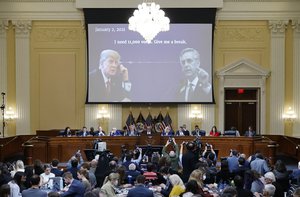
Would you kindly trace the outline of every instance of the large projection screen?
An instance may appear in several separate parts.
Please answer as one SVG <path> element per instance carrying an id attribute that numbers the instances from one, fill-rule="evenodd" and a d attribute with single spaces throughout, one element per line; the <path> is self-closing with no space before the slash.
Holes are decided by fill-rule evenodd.
<path id="1" fill-rule="evenodd" d="M 166 32 L 161 32 L 153 39 L 151 43 L 147 43 L 141 35 L 128 29 L 128 23 L 124 23 L 123 19 L 119 21 L 117 19 L 111 20 L 106 19 L 96 20 L 92 14 L 94 20 L 87 20 L 88 13 L 85 9 L 87 27 L 88 60 L 87 103 L 214 103 L 213 90 L 213 69 L 212 64 L 213 29 L 214 21 L 208 20 L 202 21 L 189 21 L 189 16 L 184 22 L 182 18 L 176 23 L 171 18 L 170 30 Z M 112 12 L 118 12 L 115 8 Z M 95 10 L 91 13 L 95 14 Z M 177 9 L 175 13 L 179 13 Z"/>

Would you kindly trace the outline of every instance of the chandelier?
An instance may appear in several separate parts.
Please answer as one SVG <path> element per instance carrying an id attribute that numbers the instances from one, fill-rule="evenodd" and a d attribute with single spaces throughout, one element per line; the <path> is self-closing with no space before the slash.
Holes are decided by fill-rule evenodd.
<path id="1" fill-rule="evenodd" d="M 160 5 L 153 3 L 145 2 L 143 3 L 138 5 L 138 9 L 134 10 L 133 16 L 131 16 L 128 21 L 129 23 L 128 29 L 134 31 L 139 32 L 147 42 L 148 43 L 150 43 L 159 32 L 168 31 L 169 29 L 169 25 L 170 21 L 168 17 L 166 17 L 164 11 L 160 9 Z"/>

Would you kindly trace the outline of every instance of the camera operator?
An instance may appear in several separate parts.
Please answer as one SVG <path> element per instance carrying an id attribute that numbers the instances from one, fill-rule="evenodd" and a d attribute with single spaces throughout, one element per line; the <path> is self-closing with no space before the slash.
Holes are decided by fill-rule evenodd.
<path id="1" fill-rule="evenodd" d="M 170 137 L 168 141 L 166 143 L 162 150 L 162 152 L 163 156 L 167 158 L 167 160 L 170 160 L 171 164 L 171 168 L 176 171 L 178 171 L 179 167 L 179 148 L 177 144 L 176 143 L 175 138 L 171 137 Z M 166 152 L 167 148 L 171 143 L 172 147 L 172 150 L 168 153 Z M 174 149 L 176 150 L 173 150 Z"/>
<path id="2" fill-rule="evenodd" d="M 182 156 L 182 163 L 183 171 L 182 178 L 183 182 L 187 182 L 191 173 L 195 168 L 195 164 L 196 164 L 199 158 L 199 153 L 197 145 L 193 141 L 191 142 L 183 143 L 181 144 L 182 148 L 182 153 L 184 144 L 187 150 Z"/>
<path id="3" fill-rule="evenodd" d="M 95 172 L 95 174 L 97 181 L 97 186 L 100 187 L 103 185 L 104 180 L 107 175 L 107 171 L 108 172 L 111 170 L 109 164 L 111 160 L 112 162 L 113 157 L 112 153 L 108 150 L 105 151 L 99 152 L 99 157 L 97 165 Z"/>
<path id="4" fill-rule="evenodd" d="M 207 143 L 206 144 L 204 150 L 202 154 L 202 158 L 203 157 L 206 159 L 208 159 L 209 154 L 210 156 L 210 160 L 211 158 L 214 163 L 217 159 L 217 157 L 212 145 Z M 215 155 L 212 157 L 211 154 Z"/>

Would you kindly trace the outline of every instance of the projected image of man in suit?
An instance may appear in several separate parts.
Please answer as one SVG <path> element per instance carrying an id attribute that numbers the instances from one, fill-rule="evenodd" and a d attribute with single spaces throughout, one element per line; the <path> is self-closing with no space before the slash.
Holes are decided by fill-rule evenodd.
<path id="1" fill-rule="evenodd" d="M 212 88 L 211 83 L 209 80 L 209 75 L 202 67 L 201 69 L 200 55 L 198 51 L 192 48 L 186 48 L 181 51 L 180 56 L 180 62 L 183 74 L 184 74 L 185 79 L 181 85 L 179 90 L 179 94 L 178 96 L 179 101 L 193 102 L 197 102 L 206 101 L 210 100 L 212 93 L 211 95 Z"/>
<path id="2" fill-rule="evenodd" d="M 89 100 L 93 102 L 113 102 L 118 101 L 127 102 L 131 101 L 129 97 L 129 94 L 131 90 L 131 84 L 129 78 L 128 70 L 125 66 L 120 63 L 120 56 L 118 52 L 110 49 L 102 51 L 100 55 L 99 65 L 99 69 L 90 73 L 89 78 Z"/>

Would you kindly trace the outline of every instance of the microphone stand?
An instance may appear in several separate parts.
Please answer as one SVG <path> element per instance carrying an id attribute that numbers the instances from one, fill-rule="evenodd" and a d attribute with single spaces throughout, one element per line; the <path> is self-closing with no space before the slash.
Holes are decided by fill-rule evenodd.
<path id="1" fill-rule="evenodd" d="M 1 93 L 2 97 L 2 103 L 1 107 L 2 115 L 2 135 L 4 139 L 4 133 L 6 124 L 5 123 L 5 116 L 4 118 L 5 110 L 5 101 L 4 96 L 5 98 L 5 93 L 3 92 Z M 1 131 L 0 134 L 1 136 Z"/>

